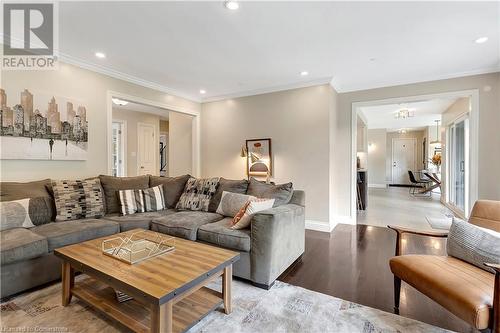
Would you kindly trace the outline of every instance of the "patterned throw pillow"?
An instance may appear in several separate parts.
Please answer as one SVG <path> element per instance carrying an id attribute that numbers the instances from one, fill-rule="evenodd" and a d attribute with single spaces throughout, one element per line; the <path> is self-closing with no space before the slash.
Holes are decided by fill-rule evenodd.
<path id="1" fill-rule="evenodd" d="M 30 228 L 35 226 L 32 221 L 29 214 L 29 205 L 30 199 L 21 199 L 12 201 L 0 202 L 0 231 L 6 230 L 14 228 Z"/>
<path id="2" fill-rule="evenodd" d="M 163 185 L 159 185 L 154 187 L 142 190 L 144 197 L 145 211 L 149 212 L 153 211 L 157 211 L 165 209 L 166 207 L 164 196 Z"/>
<path id="3" fill-rule="evenodd" d="M 179 200 L 176 206 L 176 209 L 181 210 L 204 211 L 208 211 L 209 204 L 212 197 L 215 193 L 220 179 L 219 177 L 204 179 L 198 179 L 191 177 L 187 182 L 184 191 Z"/>
<path id="4" fill-rule="evenodd" d="M 124 215 L 128 215 L 143 212 L 145 212 L 145 207 L 144 196 L 142 190 L 138 189 L 134 190 L 133 188 L 128 190 L 118 190 L 118 194 L 120 205 L 120 212 Z"/>
<path id="5" fill-rule="evenodd" d="M 73 220 L 87 218 L 101 218 L 104 214 L 103 195 L 99 178 L 83 180 L 70 180 L 52 181 L 52 185 L 57 213 L 56 217 L 56 221 L 60 221 Z"/>
<path id="6" fill-rule="evenodd" d="M 231 229 L 242 229 L 246 228 L 250 225 L 253 215 L 260 211 L 272 208 L 276 199 L 264 199 L 258 198 L 260 199 L 254 199 L 245 204 L 245 206 L 241 209 L 245 208 L 244 214 L 241 214 L 241 210 L 233 219 Z"/>
<path id="7" fill-rule="evenodd" d="M 234 217 L 239 211 L 245 203 L 253 199 L 256 199 L 256 197 L 243 194 L 229 192 L 223 191 L 221 198 L 220 203 L 216 211 L 216 213 L 223 215 L 223 216 Z"/>

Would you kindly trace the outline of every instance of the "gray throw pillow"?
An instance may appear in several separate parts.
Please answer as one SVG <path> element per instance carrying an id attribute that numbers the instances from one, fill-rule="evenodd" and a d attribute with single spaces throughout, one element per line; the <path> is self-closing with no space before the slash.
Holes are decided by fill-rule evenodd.
<path id="1" fill-rule="evenodd" d="M 254 196 L 258 198 L 262 198 L 275 199 L 274 206 L 275 207 L 289 203 L 290 200 L 293 194 L 293 183 L 279 184 L 278 185 L 272 184 L 268 184 L 264 182 L 259 181 L 251 177 L 249 184 L 247 194 Z"/>
<path id="2" fill-rule="evenodd" d="M 104 214 L 103 194 L 99 178 L 93 178 L 95 179 L 83 180 L 70 180 L 52 181 L 52 188 L 57 212 L 56 221 L 61 221 L 74 220 L 86 218 L 101 218 Z"/>
<path id="3" fill-rule="evenodd" d="M 145 189 L 149 187 L 149 175 L 140 176 L 134 177 L 117 177 L 104 175 L 100 175 L 99 177 L 104 193 L 105 208 L 106 214 L 119 213 L 120 211 L 120 204 L 118 196 L 118 190 L 137 189 Z"/>
<path id="4" fill-rule="evenodd" d="M 35 226 L 32 222 L 29 213 L 29 203 L 30 199 L 21 199 L 12 201 L 0 202 L 0 231 L 16 228 L 30 228 Z"/>
<path id="5" fill-rule="evenodd" d="M 449 256 L 455 257 L 467 262 L 480 268 L 494 273 L 494 270 L 485 266 L 484 263 L 489 263 L 500 264 L 500 233 L 494 231 L 489 229 L 482 228 L 467 222 L 458 219 L 454 219 L 451 226 L 448 236 L 447 247 L 447 252 Z"/>
<path id="6" fill-rule="evenodd" d="M 37 225 L 37 223 L 41 224 L 50 222 L 55 220 L 56 212 L 55 206 L 51 189 L 51 179 L 44 179 L 44 180 L 28 182 L 0 182 L 0 201 L 11 201 L 29 198 L 33 200 L 30 201 L 30 215 L 34 224 Z"/>
<path id="7" fill-rule="evenodd" d="M 154 187 L 159 185 L 163 185 L 163 189 L 166 208 L 174 208 L 183 192 L 185 187 L 186 183 L 191 176 L 189 175 L 185 175 L 181 176 L 175 177 L 170 177 L 150 176 L 150 187 Z"/>
<path id="8" fill-rule="evenodd" d="M 217 209 L 216 213 L 229 217 L 235 217 L 242 207 L 249 201 L 256 198 L 252 196 L 243 194 L 229 192 L 223 191 L 219 206 Z"/>
<path id="9" fill-rule="evenodd" d="M 181 210 L 204 211 L 208 211 L 208 206 L 211 199 L 215 193 L 219 182 L 219 177 L 213 178 L 201 179 L 197 179 L 192 176 L 187 182 L 183 192 L 176 206 L 176 209 Z"/>
<path id="10" fill-rule="evenodd" d="M 208 211 L 211 212 L 216 212 L 217 208 L 218 208 L 224 191 L 229 192 L 242 194 L 246 194 L 248 187 L 249 182 L 246 180 L 231 180 L 223 178 L 220 178 L 219 185 L 216 192 L 210 201 Z"/>

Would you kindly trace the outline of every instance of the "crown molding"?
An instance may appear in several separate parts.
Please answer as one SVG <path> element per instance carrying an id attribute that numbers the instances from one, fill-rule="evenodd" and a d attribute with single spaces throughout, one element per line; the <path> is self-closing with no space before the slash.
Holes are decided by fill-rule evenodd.
<path id="1" fill-rule="evenodd" d="M 321 78 L 304 82 L 298 82 L 290 84 L 283 85 L 264 88 L 257 89 L 216 96 L 208 97 L 202 99 L 202 103 L 206 103 L 211 102 L 235 98 L 252 96 L 270 93 L 288 90 L 308 87 L 326 84 L 330 83 L 331 79 L 330 77 L 326 78 Z"/>
<path id="2" fill-rule="evenodd" d="M 72 56 L 59 52 L 59 59 L 61 62 L 85 69 L 102 74 L 118 79 L 162 92 L 189 100 L 195 102 L 199 103 L 202 101 L 200 99 L 188 94 L 170 88 L 157 83 L 153 82 L 131 75 L 122 72 L 100 65 L 94 64 Z"/>
<path id="3" fill-rule="evenodd" d="M 452 74 L 444 75 L 440 75 L 428 77 L 422 79 L 414 80 L 388 81 L 377 83 L 369 84 L 351 85 L 343 86 L 339 84 L 339 82 L 334 79 L 330 83 L 338 93 L 347 93 L 375 89 L 392 87 L 404 85 L 415 84 L 435 81 L 451 79 L 470 76 L 494 73 L 500 72 L 500 65 L 493 67 L 461 72 Z"/>

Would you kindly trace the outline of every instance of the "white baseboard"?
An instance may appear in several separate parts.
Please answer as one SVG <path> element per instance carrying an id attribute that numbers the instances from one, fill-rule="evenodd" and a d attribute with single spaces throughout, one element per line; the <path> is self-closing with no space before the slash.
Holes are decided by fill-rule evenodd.
<path id="1" fill-rule="evenodd" d="M 305 228 L 309 230 L 321 231 L 322 232 L 327 232 L 329 233 L 333 229 L 328 222 L 325 222 L 313 220 L 306 220 L 305 223 Z"/>
<path id="2" fill-rule="evenodd" d="M 356 223 L 355 219 L 354 219 L 350 216 L 336 216 L 334 221 L 334 225 L 341 224 L 355 225 Z"/>
<path id="3" fill-rule="evenodd" d="M 387 184 L 383 184 L 369 183 L 368 186 L 370 188 L 387 188 Z"/>

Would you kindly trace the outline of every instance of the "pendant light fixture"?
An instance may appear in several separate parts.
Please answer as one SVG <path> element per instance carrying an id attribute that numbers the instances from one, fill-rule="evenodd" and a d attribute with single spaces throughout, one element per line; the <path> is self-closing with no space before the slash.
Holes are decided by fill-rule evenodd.
<path id="1" fill-rule="evenodd" d="M 430 144 L 434 144 L 433 145 L 437 144 L 441 144 L 441 141 L 439 137 L 439 124 L 440 120 L 435 120 L 436 124 L 436 140 L 431 141 Z"/>

